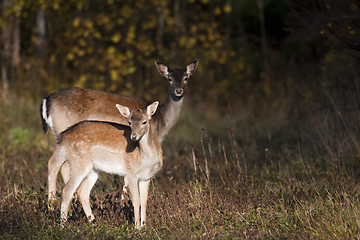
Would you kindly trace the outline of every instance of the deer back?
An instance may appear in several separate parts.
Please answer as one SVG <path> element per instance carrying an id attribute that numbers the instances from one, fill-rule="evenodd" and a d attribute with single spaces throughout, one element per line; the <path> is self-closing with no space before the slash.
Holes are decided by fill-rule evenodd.
<path id="1" fill-rule="evenodd" d="M 149 102 L 139 99 L 94 90 L 77 88 L 69 88 L 67 89 L 60 90 L 50 95 L 46 99 L 46 103 L 47 109 L 46 116 L 48 119 L 47 123 L 52 129 L 56 136 L 61 132 L 78 122 L 85 120 L 96 120 L 113 122 L 126 125 L 128 124 L 127 118 L 118 115 L 120 114 L 114 106 L 114 103 L 120 103 L 129 107 L 130 110 L 141 109 L 146 107 L 149 103 Z"/>

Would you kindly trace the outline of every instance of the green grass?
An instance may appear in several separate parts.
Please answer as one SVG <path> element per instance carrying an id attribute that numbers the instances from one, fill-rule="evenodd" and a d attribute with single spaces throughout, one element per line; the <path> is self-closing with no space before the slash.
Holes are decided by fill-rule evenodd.
<path id="1" fill-rule="evenodd" d="M 58 202 L 54 203 L 55 211 L 47 209 L 47 162 L 54 148 L 54 136 L 43 134 L 38 113 L 38 102 L 27 99 L 17 99 L 1 108 L 0 123 L 3 134 L 0 139 L 0 239 L 215 239 L 264 239 L 360 239 L 360 188 L 357 181 L 360 171 L 357 136 L 360 128 L 358 123 L 345 115 L 326 117 L 327 121 L 317 121 L 322 117 L 321 113 L 302 123 L 292 122 L 281 113 L 257 119 L 246 109 L 240 114 L 220 117 L 213 112 L 202 109 L 204 116 L 199 109 L 185 106 L 181 118 L 163 144 L 164 156 L 164 168 L 151 182 L 148 204 L 148 226 L 140 231 L 133 230 L 132 209 L 129 201 L 120 202 L 122 178 L 105 174 L 101 175 L 91 194 L 92 208 L 96 219 L 96 223 L 88 223 L 79 203 L 72 204 L 69 221 L 63 229 L 59 226 L 60 211 Z M 63 185 L 59 176 L 59 193 Z"/>

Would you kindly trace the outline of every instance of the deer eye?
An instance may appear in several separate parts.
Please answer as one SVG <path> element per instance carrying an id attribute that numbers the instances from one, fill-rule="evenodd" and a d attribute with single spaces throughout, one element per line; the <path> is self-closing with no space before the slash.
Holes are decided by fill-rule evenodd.
<path id="1" fill-rule="evenodd" d="M 141 124 L 143 125 L 146 125 L 147 121 L 145 121 Z"/>
<path id="2" fill-rule="evenodd" d="M 188 79 L 188 77 L 184 77 L 184 81 L 187 81 Z"/>
<path id="3" fill-rule="evenodd" d="M 171 77 L 168 78 L 169 82 L 173 82 L 172 81 Z"/>
<path id="4" fill-rule="evenodd" d="M 129 120 L 128 124 L 129 122 L 129 126 L 131 126 L 131 122 Z"/>

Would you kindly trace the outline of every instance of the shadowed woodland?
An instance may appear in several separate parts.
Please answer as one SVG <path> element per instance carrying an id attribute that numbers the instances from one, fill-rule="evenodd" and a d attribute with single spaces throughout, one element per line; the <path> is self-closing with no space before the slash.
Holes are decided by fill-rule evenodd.
<path id="1" fill-rule="evenodd" d="M 180 238 L 193 239 L 270 238 L 309 239 L 359 239 L 360 233 L 360 139 L 360 3 L 355 0 L 175 0 L 133 1 L 111 0 L 102 1 L 88 0 L 2 0 L 0 11 L 1 74 L 0 99 L 0 238 L 7 239 L 39 238 L 50 239 Z M 39 109 L 42 98 L 59 89 L 73 86 L 101 90 L 163 103 L 168 95 L 167 80 L 159 75 L 154 63 L 157 59 L 171 68 L 183 68 L 194 59 L 199 59 L 198 69 L 189 81 L 180 118 L 163 143 L 164 167 L 151 182 L 148 203 L 148 227 L 140 231 L 133 230 L 133 213 L 130 200 L 121 201 L 123 178 L 102 173 L 91 194 L 91 200 L 96 222 L 89 225 L 78 201 L 74 201 L 66 228 L 61 229 L 59 203 L 53 212 L 47 208 L 47 164 L 55 146 L 54 135 L 42 131 Z M 63 186 L 60 176 L 58 190 L 59 194 Z"/>

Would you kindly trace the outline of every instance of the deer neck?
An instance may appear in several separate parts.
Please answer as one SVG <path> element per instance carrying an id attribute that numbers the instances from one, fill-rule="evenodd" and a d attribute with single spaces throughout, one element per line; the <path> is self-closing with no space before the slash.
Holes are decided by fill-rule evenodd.
<path id="1" fill-rule="evenodd" d="M 180 98 L 174 97 L 170 96 L 168 96 L 167 100 L 164 104 L 160 105 L 158 110 L 159 112 L 155 117 L 155 123 L 156 135 L 159 142 L 161 143 L 166 135 L 175 124 L 177 121 L 180 115 L 181 109 L 183 102 L 183 97 Z"/>
<path id="2" fill-rule="evenodd" d="M 139 147 L 141 152 L 141 156 L 144 158 L 151 160 L 157 161 L 159 154 L 160 145 L 154 137 L 152 137 L 153 135 L 151 131 L 151 129 L 149 129 L 149 131 L 143 135 L 139 141 Z"/>

